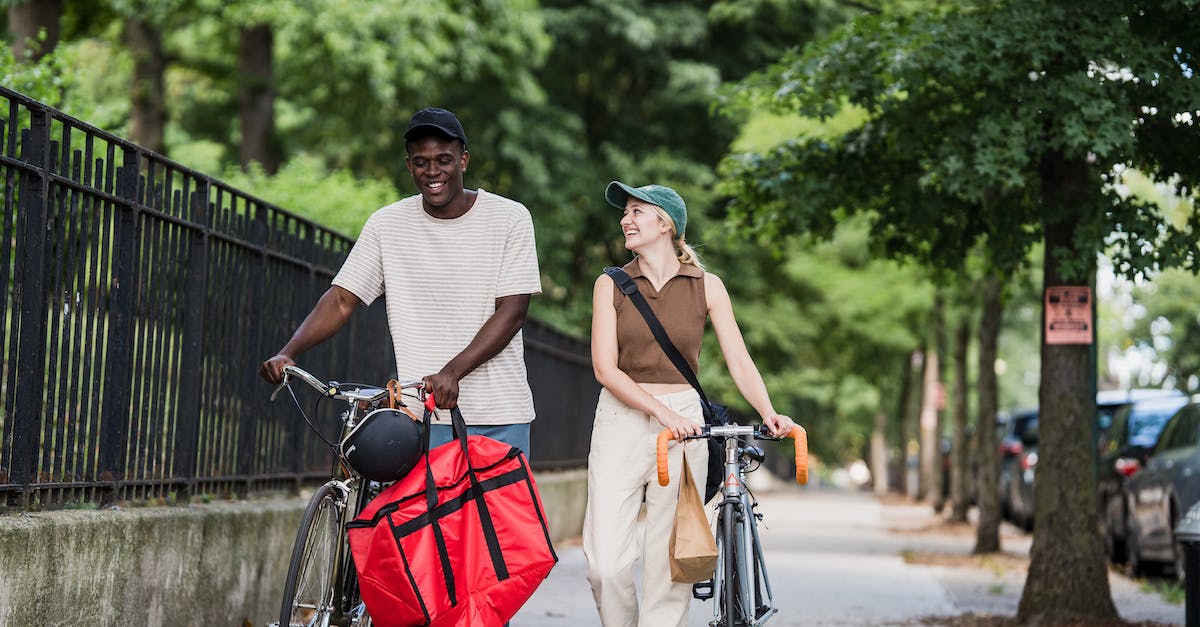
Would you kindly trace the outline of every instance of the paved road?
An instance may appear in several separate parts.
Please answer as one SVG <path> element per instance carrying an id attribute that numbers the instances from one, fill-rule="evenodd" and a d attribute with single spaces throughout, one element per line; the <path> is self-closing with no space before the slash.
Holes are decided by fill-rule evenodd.
<path id="1" fill-rule="evenodd" d="M 1031 538 L 1006 526 L 1001 536 L 1005 551 L 1015 555 L 982 564 L 964 565 L 974 541 L 972 528 L 946 529 L 924 505 L 884 505 L 868 494 L 790 488 L 759 494 L 765 527 L 761 530 L 779 613 L 767 623 L 772 627 L 798 626 L 919 625 L 924 617 L 961 615 L 966 613 L 1015 615 L 1024 581 L 1023 556 L 1027 556 Z M 578 543 L 565 543 L 559 547 L 560 564 L 511 623 L 515 627 L 599 626 L 585 574 L 586 566 Z M 1123 618 L 1183 624 L 1183 607 L 1167 603 L 1115 572 L 1110 578 L 1115 602 Z M 688 627 L 704 627 L 711 618 L 712 603 L 693 601 Z"/>

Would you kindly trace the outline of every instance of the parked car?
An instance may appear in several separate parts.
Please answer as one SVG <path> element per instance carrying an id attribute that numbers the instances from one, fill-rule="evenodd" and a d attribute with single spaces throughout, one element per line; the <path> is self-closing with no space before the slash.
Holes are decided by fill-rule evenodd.
<path id="1" fill-rule="evenodd" d="M 1105 405 L 1098 402 L 1098 426 L 1100 430 L 1097 445 L 1097 493 L 1101 525 L 1109 558 L 1113 563 L 1124 563 L 1126 559 L 1127 513 L 1123 490 L 1130 477 L 1138 473 L 1145 464 L 1167 422 L 1189 399 L 1181 393 L 1174 392 L 1163 395 L 1152 395 L 1133 400 L 1110 399 Z"/>
<path id="2" fill-rule="evenodd" d="M 1038 409 L 1015 413 L 1001 442 L 1001 467 L 1000 490 L 1003 512 L 1006 519 L 1027 530 L 1032 530 L 1034 523 L 1034 482 L 1038 460 Z M 1176 409 L 1187 401 L 1186 397 L 1177 391 L 1157 389 L 1133 389 L 1116 391 L 1103 391 L 1097 394 L 1097 434 L 1106 434 L 1111 430 L 1116 413 L 1137 403 L 1148 402 L 1158 399 L 1170 399 Z M 1141 427 L 1148 430 L 1140 435 L 1144 438 L 1149 437 L 1150 420 Z M 1161 417 L 1163 421 L 1173 413 L 1172 409 Z"/>
<path id="3" fill-rule="evenodd" d="M 1027 528 L 1032 526 L 1032 487 L 1028 489 L 1029 497 L 1025 497 L 1022 483 L 1030 461 L 1036 464 L 1036 437 L 1038 412 L 1035 408 L 1012 413 L 1001 421 L 999 440 L 1000 471 L 998 477 L 998 484 L 1001 512 L 1003 517 Z"/>
<path id="4" fill-rule="evenodd" d="M 1129 478 L 1124 491 L 1128 518 L 1127 551 L 1130 571 L 1136 574 L 1148 570 L 1151 564 L 1165 564 L 1181 573 L 1182 554 L 1174 537 L 1174 530 L 1182 514 L 1200 500 L 1200 400 L 1194 399 L 1170 418 L 1162 431 L 1158 442 L 1142 468 Z"/>

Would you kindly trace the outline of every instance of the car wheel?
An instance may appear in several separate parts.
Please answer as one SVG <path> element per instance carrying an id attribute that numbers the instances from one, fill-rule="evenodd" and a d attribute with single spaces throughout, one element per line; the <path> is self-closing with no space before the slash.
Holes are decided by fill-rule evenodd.
<path id="1" fill-rule="evenodd" d="M 1186 579 L 1186 569 L 1185 565 L 1184 552 L 1181 543 L 1177 540 L 1173 541 L 1174 554 L 1173 565 L 1176 579 L 1182 584 Z"/>
<path id="2" fill-rule="evenodd" d="M 1110 530 L 1105 535 L 1106 553 L 1111 563 L 1116 564 L 1124 564 L 1128 560 L 1127 551 L 1125 546 L 1125 542 L 1114 537 Z"/>
<path id="3" fill-rule="evenodd" d="M 1110 520 L 1105 519 L 1103 526 L 1104 530 L 1106 553 L 1111 563 L 1116 564 L 1124 564 L 1127 560 L 1127 552 L 1125 539 L 1116 537 L 1115 529 L 1116 525 Z M 1125 520 L 1129 519 L 1126 515 Z"/>
<path id="4" fill-rule="evenodd" d="M 1184 555 L 1181 544 L 1175 536 L 1174 531 L 1172 531 L 1172 552 L 1173 556 L 1172 563 L 1176 579 L 1181 583 L 1185 581 L 1185 570 Z M 1181 517 L 1178 512 L 1178 508 L 1172 500 L 1171 514 L 1172 524 L 1172 530 L 1178 529 Z"/>
<path id="5" fill-rule="evenodd" d="M 1128 550 L 1129 558 L 1126 567 L 1126 572 L 1131 577 L 1146 577 L 1147 574 L 1151 574 L 1151 563 L 1141 559 L 1141 543 L 1138 538 L 1139 534 L 1137 530 L 1132 526 L 1129 527 L 1129 536 L 1126 540 L 1126 546 Z"/>
<path id="6" fill-rule="evenodd" d="M 1130 525 L 1127 541 L 1127 561 L 1126 572 L 1131 577 L 1140 577 L 1146 574 L 1146 564 L 1141 560 L 1138 536 L 1138 530 Z"/>

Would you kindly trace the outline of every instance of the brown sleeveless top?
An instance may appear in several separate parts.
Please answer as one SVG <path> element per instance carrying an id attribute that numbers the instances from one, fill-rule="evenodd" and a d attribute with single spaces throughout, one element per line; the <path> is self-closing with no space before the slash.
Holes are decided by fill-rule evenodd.
<path id="1" fill-rule="evenodd" d="M 623 268 L 634 281 L 676 347 L 697 374 L 700 348 L 707 319 L 707 305 L 704 288 L 704 272 L 695 266 L 683 264 L 677 274 L 668 280 L 661 291 L 656 291 L 641 270 L 638 257 L 636 257 Z M 619 369 L 639 383 L 687 383 L 659 345 L 636 306 L 614 283 L 614 305 L 616 312 Z"/>

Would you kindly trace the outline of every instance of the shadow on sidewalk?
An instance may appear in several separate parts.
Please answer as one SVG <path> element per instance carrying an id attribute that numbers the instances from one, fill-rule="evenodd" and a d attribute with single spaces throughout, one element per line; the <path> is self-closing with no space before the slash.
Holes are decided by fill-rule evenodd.
<path id="1" fill-rule="evenodd" d="M 961 614 L 929 616 L 887 624 L 904 626 L 919 625 L 980 627 L 1007 627 L 1021 625 L 1015 618 L 1028 571 L 1032 535 L 1007 522 L 1002 523 L 1000 530 L 1001 552 L 977 555 L 972 553 L 976 541 L 978 510 L 972 507 L 968 523 L 949 523 L 928 504 L 914 502 L 900 497 L 890 496 L 879 499 L 883 526 L 902 547 L 899 552 L 906 565 L 930 570 Z M 1073 621 L 1054 623 L 1052 627 L 1165 627 L 1183 624 L 1183 606 L 1166 600 L 1156 592 L 1151 582 L 1131 579 L 1110 568 L 1110 586 L 1114 603 L 1123 619 L 1108 621 Z"/>

